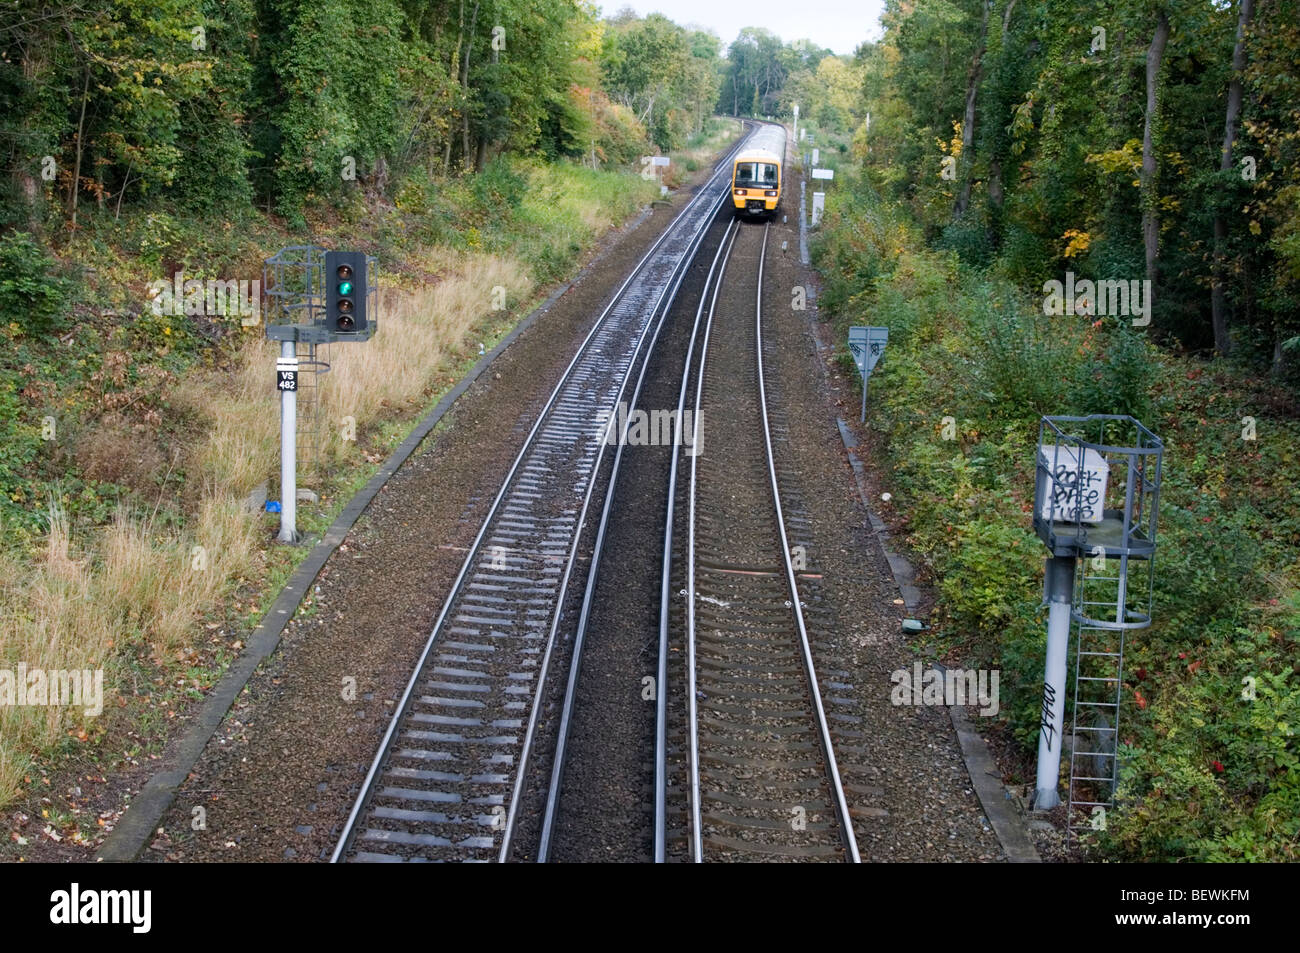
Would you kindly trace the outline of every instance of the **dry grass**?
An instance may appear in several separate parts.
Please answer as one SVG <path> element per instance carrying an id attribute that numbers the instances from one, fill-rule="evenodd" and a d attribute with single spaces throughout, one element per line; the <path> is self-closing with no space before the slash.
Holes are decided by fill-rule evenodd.
<path id="1" fill-rule="evenodd" d="M 120 413 L 108 413 L 99 419 L 94 427 L 80 435 L 75 455 L 85 479 L 122 485 L 137 491 L 147 488 L 153 475 L 164 467 L 166 461 L 155 442 L 139 433 L 145 429 L 142 424 L 136 430 Z"/>
<path id="2" fill-rule="evenodd" d="M 271 384 L 277 346 L 259 337 L 250 337 L 243 350 L 234 374 L 207 372 L 175 398 L 207 421 L 209 429 L 190 466 L 190 479 L 202 481 L 202 496 L 213 499 L 243 498 L 275 469 L 272 462 L 278 453 L 279 425 L 275 392 Z"/>
<path id="3" fill-rule="evenodd" d="M 349 452 L 349 442 L 343 439 L 345 418 L 352 418 L 358 433 L 390 414 L 422 407 L 441 365 L 463 344 L 472 328 L 493 308 L 495 288 L 504 288 L 506 305 L 516 304 L 531 292 L 532 283 L 520 262 L 489 254 L 462 256 L 447 268 L 441 281 L 414 291 L 382 291 L 380 331 L 365 344 L 341 344 L 330 347 L 331 370 L 322 380 L 320 397 L 325 429 L 327 460 Z"/>
<path id="4" fill-rule="evenodd" d="M 16 676 L 18 663 L 25 663 L 29 670 L 100 668 L 112 644 L 106 611 L 95 597 L 94 576 L 84 561 L 72 558 L 68 525 L 60 509 L 53 507 L 46 550 L 35 566 L 20 566 L 10 557 L 0 555 L 0 629 L 5 637 L 0 656 L 0 667 Z M 18 795 L 22 778 L 29 766 L 28 752 L 48 749 L 63 739 L 63 731 L 83 715 L 80 709 L 46 706 L 15 707 L 7 704 L 0 708 L 0 805 Z"/>
<path id="5" fill-rule="evenodd" d="M 243 512 L 237 499 L 210 498 L 203 500 L 192 530 L 177 534 L 156 533 L 151 523 L 131 519 L 122 512 L 103 535 L 101 560 L 95 575 L 97 600 L 110 611 L 115 633 L 125 640 L 144 640 L 157 660 L 168 659 L 193 638 L 193 624 L 223 596 L 231 584 L 246 570 L 257 543 L 257 524 L 250 514 Z"/>
<path id="6" fill-rule="evenodd" d="M 191 531 L 159 532 L 150 520 L 133 519 L 121 510 L 113 522 L 94 539 L 95 552 L 75 556 L 67 523 L 58 507 L 54 506 L 44 554 L 33 566 L 17 567 L 10 556 L 0 559 L 0 623 L 5 634 L 0 667 L 14 673 L 21 662 L 29 670 L 104 670 L 104 704 L 114 697 L 114 650 L 129 646 L 144 648 L 162 663 L 193 638 L 197 620 L 223 597 L 233 581 L 246 570 L 256 545 L 256 523 L 231 500 L 206 499 L 201 505 Z M 84 706 L 17 706 L 0 705 L 0 804 L 13 798 L 28 764 L 27 753 L 50 749 L 87 721 Z"/>
<path id="7" fill-rule="evenodd" d="M 21 661 L 30 670 L 105 669 L 104 705 L 123 690 L 115 654 L 129 647 L 149 653 L 161 666 L 186 655 L 200 619 L 218 607 L 238 580 L 249 573 L 262 536 L 257 515 L 245 512 L 241 503 L 252 489 L 275 473 L 278 465 L 278 415 L 271 375 L 276 347 L 255 338 L 246 345 L 234 373 L 195 372 L 174 397 L 180 406 L 204 422 L 203 433 L 186 467 L 197 501 L 186 529 L 165 531 L 150 518 L 120 512 L 109 526 L 81 542 L 85 551 L 78 552 L 62 511 L 54 504 L 45 551 L 25 566 L 0 553 L 0 669 L 15 671 Z M 340 439 L 342 418 L 354 417 L 359 434 L 388 418 L 423 406 L 441 366 L 465 342 L 470 330 L 492 309 L 495 287 L 505 287 L 507 303 L 515 306 L 531 292 L 531 283 L 521 263 L 502 257 L 475 254 L 454 260 L 440 282 L 411 292 L 383 290 L 380 331 L 369 343 L 332 347 L 330 371 L 319 392 L 328 427 L 327 455 L 336 463 L 357 446 Z M 70 734 L 80 736 L 87 717 L 79 706 L 0 706 L 0 806 L 19 797 L 32 753 L 52 750 Z"/>

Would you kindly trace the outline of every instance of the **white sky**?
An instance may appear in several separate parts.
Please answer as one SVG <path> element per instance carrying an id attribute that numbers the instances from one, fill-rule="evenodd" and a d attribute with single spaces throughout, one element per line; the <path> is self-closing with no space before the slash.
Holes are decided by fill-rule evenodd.
<path id="1" fill-rule="evenodd" d="M 862 41 L 879 39 L 881 32 L 879 18 L 884 6 L 883 0 L 597 0 L 603 16 L 611 16 L 626 5 L 642 16 L 658 11 L 682 26 L 696 25 L 710 29 L 721 38 L 724 52 L 744 26 L 765 27 L 787 43 L 795 39 L 805 38 L 838 54 L 849 56 Z"/>

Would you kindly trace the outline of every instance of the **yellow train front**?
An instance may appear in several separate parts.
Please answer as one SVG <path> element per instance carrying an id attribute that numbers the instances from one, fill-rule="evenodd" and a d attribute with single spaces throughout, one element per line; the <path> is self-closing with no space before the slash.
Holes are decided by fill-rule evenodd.
<path id="1" fill-rule="evenodd" d="M 766 123 L 759 128 L 733 160 L 732 189 L 733 208 L 736 216 L 744 216 L 774 218 L 781 199 L 782 187 L 782 173 L 786 136 L 784 127 Z"/>

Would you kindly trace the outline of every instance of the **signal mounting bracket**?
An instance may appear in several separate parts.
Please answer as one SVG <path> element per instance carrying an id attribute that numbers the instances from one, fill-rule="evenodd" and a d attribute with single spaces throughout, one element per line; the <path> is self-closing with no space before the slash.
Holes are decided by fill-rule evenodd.
<path id="1" fill-rule="evenodd" d="M 366 317 L 359 328 L 352 331 L 339 330 L 333 316 L 327 315 L 331 275 L 327 274 L 326 257 L 336 255 L 317 245 L 286 246 L 263 263 L 263 313 L 267 340 L 314 344 L 367 341 L 376 333 L 379 318 L 376 291 L 378 273 L 377 258 L 365 255 L 365 274 L 356 278 L 357 293 L 362 296 L 358 311 Z"/>

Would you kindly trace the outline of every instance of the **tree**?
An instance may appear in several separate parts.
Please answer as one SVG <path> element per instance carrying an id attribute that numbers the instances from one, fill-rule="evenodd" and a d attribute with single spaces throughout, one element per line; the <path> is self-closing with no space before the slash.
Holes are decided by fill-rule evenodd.
<path id="1" fill-rule="evenodd" d="M 1259 168 L 1245 207 L 1244 224 L 1254 243 L 1246 260 L 1253 265 L 1250 282 L 1256 287 L 1263 334 L 1269 342 L 1268 356 L 1273 374 L 1281 376 L 1300 351 L 1300 135 L 1300 99 L 1294 92 L 1300 51 L 1300 4 L 1293 0 L 1258 0 L 1255 16 L 1246 36 L 1249 55 L 1243 77 L 1242 159 L 1248 158 Z M 1237 306 L 1238 324 L 1244 308 Z"/>
<path id="2" fill-rule="evenodd" d="M 396 106 L 401 100 L 398 84 L 398 67 L 401 57 L 402 15 L 394 0 L 337 0 L 325 4 L 301 0 L 269 0 L 277 15 L 265 39 L 270 80 L 279 98 L 268 110 L 267 121 L 274 129 L 272 167 L 277 206 L 295 218 L 310 195 L 329 195 L 342 189 L 347 169 L 375 167 L 399 147 Z"/>
<path id="3" fill-rule="evenodd" d="M 1143 131 L 1141 180 L 1142 186 L 1142 228 L 1146 265 L 1146 276 L 1154 290 L 1156 285 L 1159 244 L 1159 220 L 1157 206 L 1157 162 L 1155 152 L 1155 129 L 1157 117 L 1160 69 L 1171 26 L 1166 11 L 1160 8 L 1157 15 L 1151 42 L 1146 55 L 1146 105 Z"/>
<path id="4" fill-rule="evenodd" d="M 213 83 L 213 58 L 191 30 L 203 20 L 193 0 L 87 0 L 67 5 L 38 4 L 32 0 L 16 0 L 13 18 L 0 26 L 0 89 L 6 89 L 15 109 L 5 111 L 0 127 L 9 143 L 9 171 L 31 219 L 37 199 L 36 175 L 49 155 L 64 197 L 65 214 L 74 229 L 83 194 L 103 203 L 135 184 L 143 193 L 173 184 L 189 141 L 183 123 L 185 109 L 210 93 Z"/>
<path id="5" fill-rule="evenodd" d="M 973 55 L 967 79 L 967 86 L 962 126 L 961 151 L 965 165 L 969 168 L 974 139 L 976 95 L 982 80 L 983 58 L 986 50 L 989 15 L 992 3 L 986 1 L 981 3 L 981 13 L 978 44 Z M 970 201 L 971 175 L 964 174 L 961 189 L 954 210 L 954 218 L 961 218 L 965 213 Z"/>
<path id="6" fill-rule="evenodd" d="M 658 13 L 642 19 L 626 18 L 608 22 L 602 54 L 602 80 L 611 98 L 632 110 L 661 148 L 671 148 L 681 143 L 687 135 L 701 130 L 705 116 L 716 99 L 718 84 L 715 66 L 720 41 L 712 34 L 700 31 L 686 31 Z"/>
<path id="7" fill-rule="evenodd" d="M 1229 83 L 1220 169 L 1223 173 L 1231 173 L 1233 166 L 1233 154 L 1242 100 L 1242 74 L 1245 68 L 1245 37 L 1253 16 L 1254 0 L 1240 0 L 1236 36 L 1232 59 L 1232 77 Z M 1224 274 L 1226 267 L 1224 247 L 1228 233 L 1227 219 L 1220 208 L 1214 215 L 1214 257 L 1211 300 L 1212 308 L 1212 326 L 1216 351 L 1221 355 L 1226 355 L 1232 346 L 1228 331 L 1224 284 Z"/>
<path id="8" fill-rule="evenodd" d="M 793 57 L 776 35 L 763 28 L 744 27 L 728 49 L 726 78 L 723 84 L 723 100 L 719 108 L 730 109 L 733 116 L 739 115 L 743 103 L 747 114 L 756 116 L 770 112 L 791 70 Z"/>

